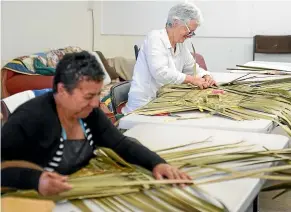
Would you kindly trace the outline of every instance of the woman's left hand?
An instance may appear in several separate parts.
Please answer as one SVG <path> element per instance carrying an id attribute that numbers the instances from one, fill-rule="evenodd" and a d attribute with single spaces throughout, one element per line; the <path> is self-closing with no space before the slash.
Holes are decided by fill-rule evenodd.
<path id="1" fill-rule="evenodd" d="M 215 80 L 209 75 L 206 75 L 203 77 L 208 85 L 208 87 L 212 86 L 214 86 L 212 85 L 217 86 L 217 84 Z"/>
<path id="2" fill-rule="evenodd" d="M 154 177 L 158 180 L 160 180 L 164 179 L 164 177 L 171 180 L 192 180 L 192 178 L 184 172 L 183 172 L 176 168 L 168 164 L 159 164 L 154 167 L 153 172 Z M 185 186 L 185 184 L 181 184 L 181 186 Z"/>

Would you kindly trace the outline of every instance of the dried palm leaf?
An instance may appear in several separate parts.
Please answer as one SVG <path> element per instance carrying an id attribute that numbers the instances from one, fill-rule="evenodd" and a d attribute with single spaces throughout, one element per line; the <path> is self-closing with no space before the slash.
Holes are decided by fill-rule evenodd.
<path id="1" fill-rule="evenodd" d="M 288 189 L 289 182 L 291 181 L 290 174 L 285 170 L 290 170 L 291 164 L 291 149 L 275 150 L 270 150 L 242 142 L 235 142 L 227 144 L 212 146 L 208 140 L 190 144 L 176 147 L 159 150 L 157 153 L 164 157 L 171 164 L 179 166 L 193 177 L 196 184 L 186 189 L 178 188 L 174 188 L 169 184 L 184 183 L 189 183 L 189 181 L 177 180 L 155 180 L 149 171 L 125 162 L 117 155 L 113 151 L 103 148 L 97 150 L 98 157 L 92 160 L 90 164 L 86 167 L 86 171 L 82 170 L 69 177 L 69 183 L 73 185 L 73 189 L 50 198 L 56 201 L 61 200 L 91 199 L 105 211 L 136 211 L 136 209 L 147 211 L 205 211 L 214 212 L 227 211 L 227 209 L 223 204 L 215 199 L 199 188 L 199 184 L 213 183 L 242 178 L 258 178 L 276 180 L 282 181 L 286 187 L 278 187 Z M 6 195 L 33 198 L 45 198 L 32 191 L 20 191 Z M 254 169 L 258 165 L 268 164 L 277 161 L 284 163 L 282 165 L 270 168 L 262 167 Z M 77 202 L 73 203 L 80 208 L 86 207 Z"/>
<path id="2" fill-rule="evenodd" d="M 74 206 L 78 208 L 83 212 L 92 212 L 92 210 L 81 200 L 72 200 L 71 202 Z"/>
<path id="3" fill-rule="evenodd" d="M 219 115 L 239 121 L 246 120 L 264 119 L 271 120 L 278 124 L 291 136 L 291 78 L 276 79 L 260 81 L 244 81 L 244 79 L 239 78 L 228 83 L 221 84 L 218 89 L 223 90 L 223 94 L 214 92 L 217 88 L 210 88 L 203 90 L 201 90 L 192 85 L 166 85 L 160 88 L 157 94 L 157 98 L 146 105 L 131 113 L 143 115 L 155 115 L 163 113 L 171 113 L 198 110 L 196 111 L 208 112 L 208 115 Z M 189 119 L 179 117 L 175 120 Z"/>

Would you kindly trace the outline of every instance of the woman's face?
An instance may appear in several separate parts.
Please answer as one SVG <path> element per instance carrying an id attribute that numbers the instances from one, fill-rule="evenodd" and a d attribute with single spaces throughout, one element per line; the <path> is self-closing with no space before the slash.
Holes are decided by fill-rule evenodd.
<path id="1" fill-rule="evenodd" d="M 102 90 L 103 84 L 103 80 L 102 82 L 98 82 L 91 80 L 81 80 L 76 88 L 71 91 L 73 92 L 69 93 L 62 85 L 58 89 L 58 95 L 59 93 L 63 103 L 63 107 L 65 107 L 71 115 L 72 114 L 77 118 L 85 118 L 91 113 L 93 109 L 99 107 L 100 101 L 100 95 Z"/>
<path id="2" fill-rule="evenodd" d="M 196 21 L 194 20 L 192 20 L 188 23 L 183 23 L 179 22 L 179 25 L 178 23 L 175 30 L 176 32 L 175 38 L 176 36 L 177 43 L 183 43 L 187 38 L 191 38 L 192 37 L 195 30 L 197 29 L 198 25 Z"/>

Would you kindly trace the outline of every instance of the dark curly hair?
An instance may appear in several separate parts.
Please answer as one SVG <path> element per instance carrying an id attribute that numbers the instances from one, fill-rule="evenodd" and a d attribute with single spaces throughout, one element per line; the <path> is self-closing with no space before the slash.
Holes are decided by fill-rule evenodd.
<path id="1" fill-rule="evenodd" d="M 59 62 L 56 67 L 56 71 L 53 82 L 53 92 L 56 93 L 57 91 L 57 87 L 58 83 L 63 83 L 68 92 L 72 92 L 73 89 L 76 88 L 80 80 L 91 80 L 95 81 L 100 82 L 104 80 L 105 74 L 102 69 L 100 65 L 96 59 L 95 56 L 86 51 L 74 53 L 69 53 L 64 56 Z"/>

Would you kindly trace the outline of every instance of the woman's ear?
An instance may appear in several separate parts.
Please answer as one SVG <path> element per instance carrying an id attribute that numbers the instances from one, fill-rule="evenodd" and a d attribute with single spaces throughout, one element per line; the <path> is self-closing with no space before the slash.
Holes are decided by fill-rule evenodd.
<path id="1" fill-rule="evenodd" d="M 173 21 L 172 27 L 175 27 L 179 25 L 179 20 L 175 19 Z"/>
<path id="2" fill-rule="evenodd" d="M 66 91 L 66 89 L 63 83 L 58 83 L 57 86 L 57 91 L 60 95 L 64 95 L 64 94 Z"/>

